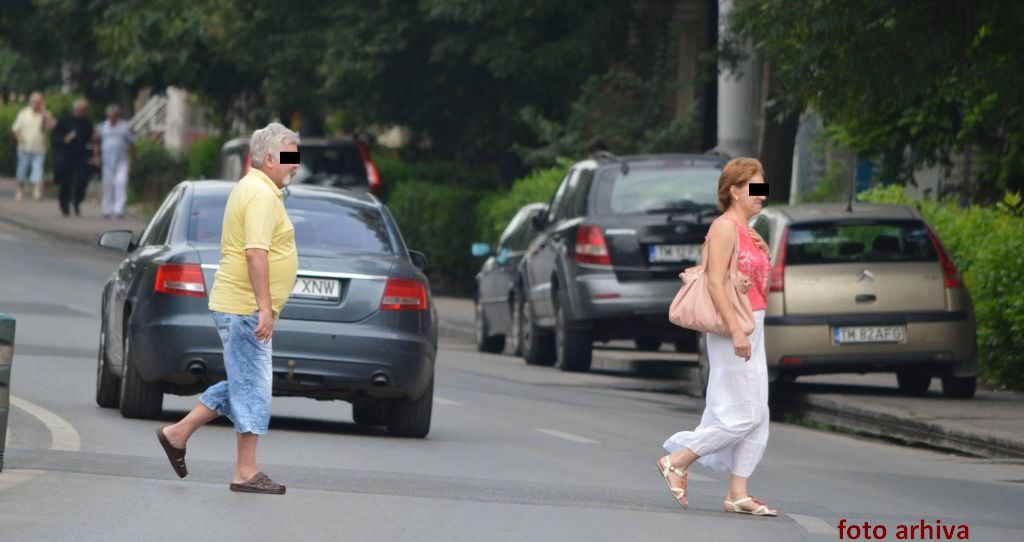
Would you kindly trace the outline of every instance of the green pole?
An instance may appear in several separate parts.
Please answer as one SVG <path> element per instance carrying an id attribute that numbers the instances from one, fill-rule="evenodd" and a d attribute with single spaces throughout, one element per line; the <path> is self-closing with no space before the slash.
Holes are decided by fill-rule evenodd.
<path id="1" fill-rule="evenodd" d="M 13 354 L 15 331 L 15 317 L 0 313 L 0 473 L 3 469 L 4 457 L 9 409 L 11 371 L 13 360 Z"/>

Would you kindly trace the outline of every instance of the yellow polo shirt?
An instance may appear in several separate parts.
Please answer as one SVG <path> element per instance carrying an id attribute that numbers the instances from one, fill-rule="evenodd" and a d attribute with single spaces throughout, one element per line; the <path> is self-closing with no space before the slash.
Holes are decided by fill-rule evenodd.
<path id="1" fill-rule="evenodd" d="M 18 148 L 24 152 L 37 153 L 44 153 L 46 150 L 46 138 L 44 128 L 44 123 L 45 119 L 42 112 L 36 112 L 29 107 L 24 107 L 18 114 L 15 121 L 12 125 L 12 132 L 18 132 L 21 139 L 21 143 Z"/>
<path id="2" fill-rule="evenodd" d="M 270 292 L 275 319 L 279 316 L 295 283 L 298 264 L 293 225 L 285 209 L 282 192 L 266 174 L 253 167 L 234 187 L 227 201 L 223 222 L 220 263 L 210 295 L 209 310 L 233 314 L 248 315 L 258 311 L 255 295 L 250 281 L 245 251 L 250 247 L 268 250 Z"/>

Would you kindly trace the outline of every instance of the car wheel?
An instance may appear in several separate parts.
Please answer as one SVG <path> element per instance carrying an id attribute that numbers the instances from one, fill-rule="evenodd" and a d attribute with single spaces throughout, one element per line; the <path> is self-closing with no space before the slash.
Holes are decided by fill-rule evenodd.
<path id="1" fill-rule="evenodd" d="M 489 326 L 484 313 L 483 306 L 480 302 L 474 303 L 475 309 L 475 315 L 474 322 L 476 346 L 478 351 L 489 353 L 500 353 L 504 350 L 505 339 L 505 335 L 489 335 L 490 331 Z"/>
<path id="2" fill-rule="evenodd" d="M 942 391 L 944 396 L 955 398 L 969 399 L 975 395 L 977 382 L 977 377 L 962 377 L 944 376 L 942 379 Z"/>
<path id="3" fill-rule="evenodd" d="M 96 394 L 96 401 L 99 406 L 106 408 L 115 408 L 119 406 L 120 392 L 120 383 L 118 379 L 109 369 L 109 365 L 106 354 L 106 333 L 105 329 L 101 329 L 97 359 Z"/>
<path id="4" fill-rule="evenodd" d="M 133 358 L 129 333 L 126 330 L 123 357 L 123 364 L 124 368 L 121 380 L 121 386 L 119 404 L 121 415 L 127 418 L 157 419 L 161 416 L 163 395 L 162 388 L 159 384 L 150 384 L 145 382 L 138 373 L 135 361 Z"/>
<path id="5" fill-rule="evenodd" d="M 512 355 L 517 356 L 522 356 L 522 338 L 520 330 L 519 306 L 521 302 L 518 294 L 513 293 L 510 309 L 510 319 L 511 325 L 510 336 L 512 340 Z"/>
<path id="6" fill-rule="evenodd" d="M 709 361 L 706 344 L 706 340 L 703 334 L 701 334 L 697 341 L 698 365 L 696 382 L 693 391 L 694 397 L 706 397 L 710 373 Z"/>
<path id="7" fill-rule="evenodd" d="M 386 425 L 388 422 L 388 403 L 384 401 L 366 401 L 352 405 L 353 415 L 353 420 L 356 424 L 363 425 Z"/>
<path id="8" fill-rule="evenodd" d="M 434 381 L 432 377 L 426 389 L 419 399 L 403 399 L 392 401 L 387 414 L 387 425 L 388 431 L 392 436 L 415 438 L 424 438 L 429 434 L 432 412 Z"/>
<path id="9" fill-rule="evenodd" d="M 566 305 L 568 300 L 563 297 L 555 308 L 556 318 L 555 343 L 556 351 L 556 366 L 563 371 L 572 372 L 585 372 L 590 370 L 592 362 L 592 334 L 590 329 L 571 326 L 567 314 Z"/>
<path id="10" fill-rule="evenodd" d="M 923 374 L 915 372 L 902 371 L 897 373 L 897 377 L 898 387 L 900 391 L 908 395 L 912 395 L 916 396 L 925 395 L 930 386 L 932 377 L 928 374 Z"/>
<path id="11" fill-rule="evenodd" d="M 651 352 L 652 351 L 657 351 L 661 348 L 662 341 L 659 337 L 647 336 L 643 336 L 634 338 L 635 345 L 638 350 Z"/>
<path id="12" fill-rule="evenodd" d="M 675 341 L 674 342 L 674 348 L 677 353 L 693 353 L 697 351 L 697 345 L 699 332 L 687 332 L 683 337 Z"/>
<path id="13" fill-rule="evenodd" d="M 528 365 L 550 366 L 555 362 L 554 339 L 550 333 L 536 326 L 533 321 L 532 312 L 528 301 L 524 301 L 520 306 L 518 318 L 519 322 L 520 340 L 522 351 L 522 356 Z"/>

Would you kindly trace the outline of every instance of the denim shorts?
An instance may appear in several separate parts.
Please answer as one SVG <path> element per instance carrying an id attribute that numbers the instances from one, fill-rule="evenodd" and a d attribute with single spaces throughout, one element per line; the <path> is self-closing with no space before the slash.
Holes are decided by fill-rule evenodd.
<path id="1" fill-rule="evenodd" d="M 36 184 L 42 181 L 45 158 L 45 152 L 37 153 L 27 152 L 19 149 L 17 152 L 16 175 L 19 182 L 29 182 Z"/>
<path id="2" fill-rule="evenodd" d="M 272 343 L 259 340 L 254 333 L 259 321 L 258 314 L 241 315 L 211 312 L 223 345 L 223 356 L 227 379 L 210 387 L 201 395 L 200 400 L 204 405 L 222 415 L 226 416 L 233 422 L 236 432 L 261 435 L 267 433 L 271 411 L 272 385 Z"/>

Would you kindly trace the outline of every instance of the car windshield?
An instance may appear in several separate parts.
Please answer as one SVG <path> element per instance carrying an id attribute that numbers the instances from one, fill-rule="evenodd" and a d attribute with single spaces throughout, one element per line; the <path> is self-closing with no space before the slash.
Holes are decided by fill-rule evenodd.
<path id="1" fill-rule="evenodd" d="M 717 184 L 721 171 L 711 167 L 634 167 L 625 176 L 617 169 L 606 170 L 602 175 L 597 207 L 599 214 L 701 213 L 717 213 Z"/>
<path id="2" fill-rule="evenodd" d="M 882 262 L 914 262 L 937 261 L 938 256 L 925 227 L 921 222 L 909 221 L 896 222 L 848 223 L 819 223 L 790 226 L 786 251 L 786 265 Z"/>
<path id="3" fill-rule="evenodd" d="M 384 218 L 380 211 L 371 207 L 353 204 L 334 198 L 297 197 L 293 195 L 286 199 L 285 204 L 294 227 L 297 250 L 302 255 L 331 255 L 342 253 L 362 252 L 384 254 L 395 254 L 393 244 Z M 193 199 L 188 234 L 190 242 L 198 244 L 220 244 L 223 215 L 227 194 L 214 196 L 208 195 L 198 196 Z"/>
<path id="4" fill-rule="evenodd" d="M 343 145 L 339 144 L 326 146 L 319 145 L 300 146 L 300 165 L 295 174 L 293 182 L 297 183 L 336 187 L 366 186 L 368 182 L 362 157 L 355 145 Z"/>

